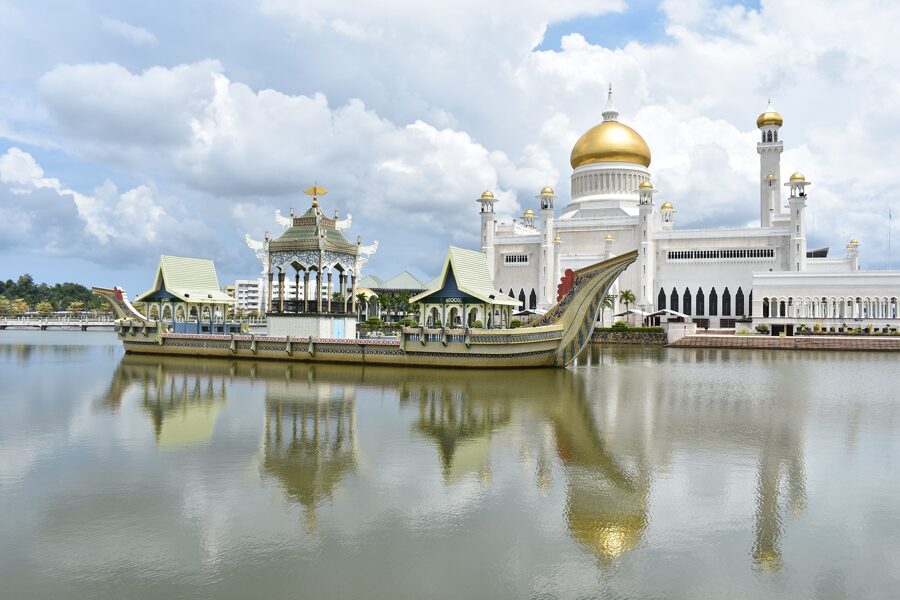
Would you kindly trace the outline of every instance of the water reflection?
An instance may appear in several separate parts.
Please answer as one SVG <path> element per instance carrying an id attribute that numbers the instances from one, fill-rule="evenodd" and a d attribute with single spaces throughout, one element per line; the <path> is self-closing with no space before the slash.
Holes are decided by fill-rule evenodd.
<path id="1" fill-rule="evenodd" d="M 288 498 L 303 506 L 309 528 L 314 529 L 316 522 L 316 504 L 331 496 L 339 482 L 356 468 L 354 388 L 350 386 L 338 383 L 313 381 L 310 370 L 297 380 L 290 377 L 291 370 L 285 369 L 286 378 L 282 380 L 268 380 L 266 384 L 263 472 L 278 481 Z"/>
<path id="2" fill-rule="evenodd" d="M 714 369 L 722 355 L 681 355 L 661 365 L 653 349 L 642 359 L 612 351 L 586 355 L 576 370 L 531 370 L 512 373 L 216 361 L 124 356 L 101 404 L 109 410 L 118 410 L 130 389 L 139 389 L 140 406 L 150 420 L 160 449 L 209 442 L 235 383 L 264 383 L 260 472 L 264 480 L 276 483 L 288 500 L 302 508 L 310 532 L 318 527 L 317 507 L 347 481 L 356 481 L 355 493 L 366 493 L 359 481 L 359 436 L 379 437 L 378 423 L 357 420 L 357 393 L 378 390 L 382 397 L 396 402 L 399 419 L 409 418 L 409 435 L 428 446 L 447 491 L 472 478 L 482 481 L 481 494 L 504 494 L 488 485 L 496 470 L 520 474 L 505 457 L 514 446 L 517 463 L 531 465 L 526 484 L 548 496 L 554 485 L 563 486 L 564 505 L 557 506 L 570 538 L 602 568 L 641 547 L 651 526 L 651 507 L 659 482 L 670 477 L 672 458 L 680 454 L 699 462 L 713 454 L 738 456 L 749 461 L 742 477 L 755 477 L 757 483 L 745 486 L 755 498 L 746 498 L 754 513 L 745 515 L 752 546 L 745 551 L 759 569 L 781 569 L 784 520 L 802 515 L 805 508 L 804 403 L 787 395 L 760 401 L 741 381 L 715 376 Z M 698 492 L 688 489 L 681 501 L 687 507 Z M 775 374 L 769 384 L 776 390 L 782 383 Z M 679 371 L 688 364 L 693 368 L 688 378 Z M 714 494 L 725 496 L 727 481 Z"/>

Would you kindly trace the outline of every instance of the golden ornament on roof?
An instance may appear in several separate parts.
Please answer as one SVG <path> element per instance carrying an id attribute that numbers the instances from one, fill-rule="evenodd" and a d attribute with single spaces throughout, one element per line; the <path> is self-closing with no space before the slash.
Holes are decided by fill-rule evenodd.
<path id="1" fill-rule="evenodd" d="M 524 213 L 524 217 L 527 218 L 533 218 L 535 215 L 534 211 L 531 209 L 527 209 Z"/>
<path id="2" fill-rule="evenodd" d="M 481 195 L 482 200 L 483 199 L 494 199 L 494 194 L 488 189 L 486 189 Z"/>
<path id="3" fill-rule="evenodd" d="M 645 180 L 647 181 L 643 181 L 639 186 L 639 189 L 644 190 L 653 190 L 653 186 L 652 184 L 649 180 Z"/>
<path id="4" fill-rule="evenodd" d="M 545 195 L 555 195 L 554 191 L 551 187 L 547 186 L 540 191 L 540 195 L 544 196 Z"/>
<path id="5" fill-rule="evenodd" d="M 775 110 L 770 100 L 766 110 L 757 118 L 757 127 L 761 128 L 765 126 L 783 126 L 783 119 L 780 113 Z"/>
<path id="6" fill-rule="evenodd" d="M 790 177 L 790 182 L 792 183 L 805 182 L 805 177 L 802 173 L 798 172 L 794 172 Z"/>
<path id="7" fill-rule="evenodd" d="M 589 164 L 612 162 L 621 162 L 639 164 L 645 167 L 649 166 L 651 162 L 651 153 L 649 147 L 643 138 L 633 129 L 615 120 L 606 120 L 590 129 L 580 137 L 573 147 L 570 157 L 570 165 L 574 168 Z"/>
<path id="8" fill-rule="evenodd" d="M 674 209 L 672 203 L 667 201 L 662 204 L 661 209 L 664 210 L 672 210 Z"/>

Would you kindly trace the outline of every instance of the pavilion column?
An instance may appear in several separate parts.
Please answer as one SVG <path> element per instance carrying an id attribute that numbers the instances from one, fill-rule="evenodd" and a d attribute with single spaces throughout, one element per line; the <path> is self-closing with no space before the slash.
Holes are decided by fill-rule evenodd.
<path id="1" fill-rule="evenodd" d="M 327 276 L 327 309 L 328 313 L 332 313 L 333 282 L 332 279 L 333 273 L 330 269 Z"/>
<path id="2" fill-rule="evenodd" d="M 278 280 L 279 290 L 279 305 L 278 312 L 283 314 L 284 310 L 285 272 L 283 268 L 279 270 Z"/>
<path id="3" fill-rule="evenodd" d="M 354 267 L 354 271 L 351 275 L 351 295 L 350 299 L 351 303 L 351 312 L 356 313 L 357 308 L 357 279 L 356 270 Z"/>
<path id="4" fill-rule="evenodd" d="M 273 312 L 273 307 L 272 303 L 273 295 L 273 285 L 274 273 L 270 271 L 268 274 L 267 299 L 266 302 L 266 312 Z"/>
<path id="5" fill-rule="evenodd" d="M 319 262 L 317 276 L 316 292 L 317 304 L 317 313 L 322 313 L 322 284 L 323 262 L 323 254 L 320 249 L 319 256 Z"/>
<path id="6" fill-rule="evenodd" d="M 305 270 L 303 278 L 303 299 L 304 297 L 303 306 L 303 311 L 304 313 L 308 312 L 309 292 L 309 284 L 310 274 L 308 270 Z"/>
<path id="7" fill-rule="evenodd" d="M 298 267 L 295 274 L 295 301 L 296 303 L 295 308 L 295 312 L 299 312 L 300 288 L 300 271 Z"/>

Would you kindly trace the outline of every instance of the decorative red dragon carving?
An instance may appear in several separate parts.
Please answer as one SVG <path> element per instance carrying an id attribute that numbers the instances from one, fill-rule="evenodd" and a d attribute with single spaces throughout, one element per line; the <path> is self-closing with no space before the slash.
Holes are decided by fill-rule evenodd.
<path id="1" fill-rule="evenodd" d="M 557 289 L 557 302 L 561 301 L 564 296 L 572 289 L 575 279 L 575 272 L 571 269 L 567 269 L 561 279 Z"/>

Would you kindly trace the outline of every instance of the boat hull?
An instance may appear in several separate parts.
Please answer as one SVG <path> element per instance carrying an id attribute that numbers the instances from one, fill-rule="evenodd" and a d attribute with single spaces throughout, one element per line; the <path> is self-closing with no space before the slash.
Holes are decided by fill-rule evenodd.
<path id="1" fill-rule="evenodd" d="M 526 339 L 511 343 L 477 343 L 458 341 L 405 341 L 312 339 L 263 336 L 188 335 L 124 329 L 118 333 L 127 353 L 193 357 L 361 364 L 477 368 L 551 367 L 559 344 L 559 337 L 551 332 L 534 332 Z"/>

